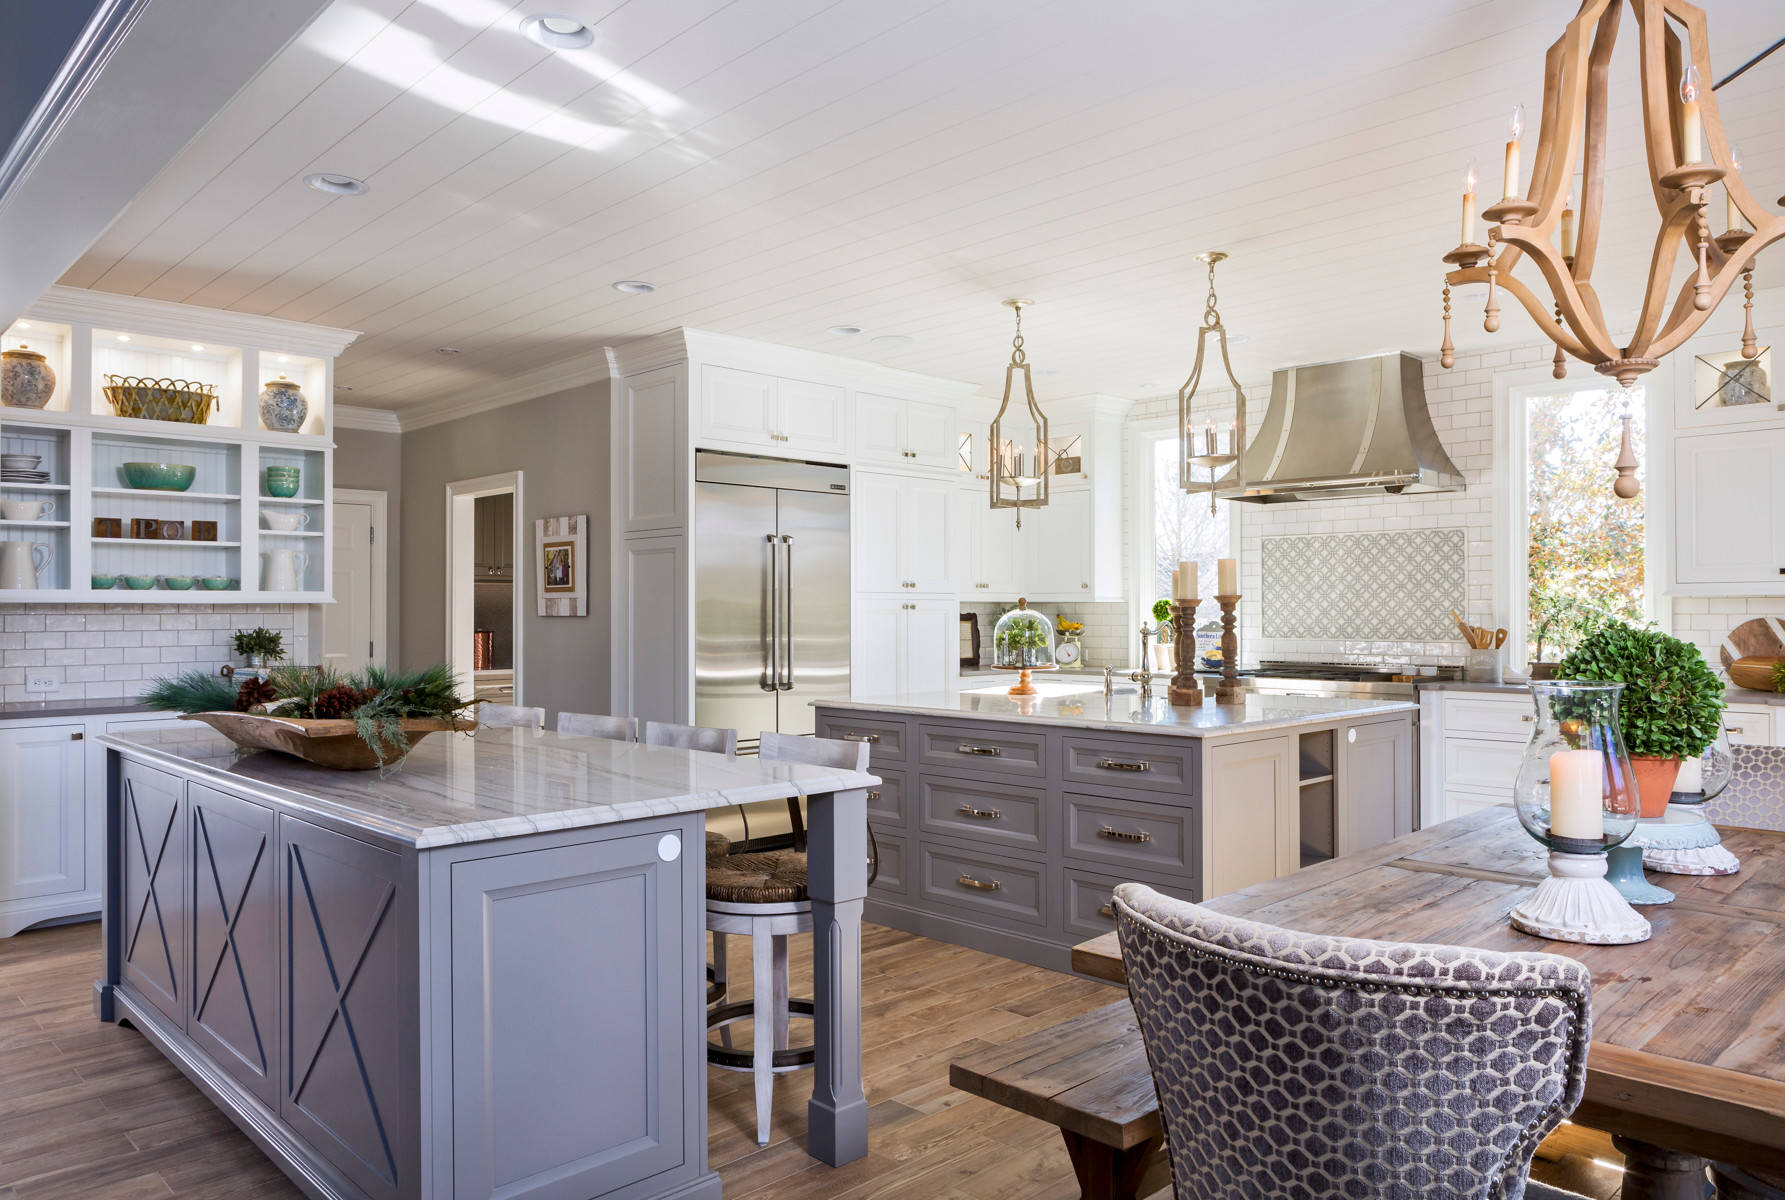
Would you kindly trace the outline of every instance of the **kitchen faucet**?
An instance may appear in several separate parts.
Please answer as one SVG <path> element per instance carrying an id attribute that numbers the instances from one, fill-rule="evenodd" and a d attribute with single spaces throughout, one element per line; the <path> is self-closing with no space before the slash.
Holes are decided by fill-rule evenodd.
<path id="1" fill-rule="evenodd" d="M 1155 631 L 1143 623 L 1139 630 L 1142 644 L 1141 668 L 1131 673 L 1130 679 L 1140 685 L 1140 696 L 1143 707 L 1150 701 L 1152 694 L 1152 676 L 1150 668 L 1149 643 Z"/>

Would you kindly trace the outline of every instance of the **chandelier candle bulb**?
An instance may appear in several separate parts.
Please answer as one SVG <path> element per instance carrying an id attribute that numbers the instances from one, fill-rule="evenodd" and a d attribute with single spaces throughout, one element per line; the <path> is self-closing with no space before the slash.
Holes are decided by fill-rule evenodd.
<path id="1" fill-rule="evenodd" d="M 1737 204 L 1737 200 L 1731 184 L 1735 175 L 1741 172 L 1743 165 L 1743 160 L 1740 147 L 1731 145 L 1730 150 L 1730 174 L 1725 183 L 1726 197 L 1726 225 L 1728 230 L 1735 231 L 1744 229 L 1744 221 Z"/>
<path id="2" fill-rule="evenodd" d="M 1604 835 L 1603 770 L 1600 753 L 1589 749 L 1559 751 L 1550 757 L 1550 827 L 1552 836 L 1585 842 L 1599 842 Z"/>
<path id="3" fill-rule="evenodd" d="M 1570 260 L 1574 259 L 1576 247 L 1576 225 L 1575 214 L 1571 196 L 1561 215 L 1560 224 L 1560 244 L 1563 257 Z"/>
<path id="4" fill-rule="evenodd" d="M 1239 595 L 1237 580 L 1237 560 L 1233 558 L 1220 558 L 1217 563 L 1218 577 L 1218 596 L 1235 596 Z"/>
<path id="5" fill-rule="evenodd" d="M 1477 174 L 1476 163 L 1472 158 L 1467 166 L 1464 178 L 1464 192 L 1462 206 L 1461 235 L 1458 245 L 1469 245 L 1473 243 L 1473 236 L 1476 217 L 1476 196 Z"/>
<path id="6" fill-rule="evenodd" d="M 1699 102 L 1701 87 L 1699 74 L 1695 66 L 1688 64 L 1683 72 L 1680 85 L 1682 158 L 1684 165 L 1703 161 L 1702 130 Z"/>
<path id="7" fill-rule="evenodd" d="M 1520 140 L 1524 127 L 1524 107 L 1518 104 L 1514 109 L 1509 124 L 1510 136 L 1505 148 L 1504 198 L 1511 199 L 1522 195 L 1519 185 L 1521 175 Z"/>

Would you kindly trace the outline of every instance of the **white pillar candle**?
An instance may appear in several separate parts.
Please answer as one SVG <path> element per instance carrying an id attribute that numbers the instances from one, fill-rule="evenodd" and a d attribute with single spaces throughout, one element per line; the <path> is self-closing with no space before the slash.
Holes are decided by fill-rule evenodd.
<path id="1" fill-rule="evenodd" d="M 1220 558 L 1217 563 L 1218 571 L 1218 588 L 1217 595 L 1230 596 L 1238 595 L 1237 574 L 1237 561 L 1232 558 Z"/>
<path id="2" fill-rule="evenodd" d="M 1726 225 L 1729 230 L 1738 230 L 1744 228 L 1745 224 L 1734 193 L 1726 179 Z M 1742 154 L 1739 146 L 1730 146 L 1730 177 L 1740 173 L 1743 166 Z"/>
<path id="3" fill-rule="evenodd" d="M 1463 180 L 1463 203 L 1460 245 L 1474 244 L 1473 234 L 1476 217 L 1476 189 L 1478 178 L 1475 159 L 1469 159 Z"/>
<path id="4" fill-rule="evenodd" d="M 1199 599 L 1199 585 L 1198 578 L 1199 568 L 1197 562 L 1186 562 L 1181 564 L 1185 577 L 1185 587 L 1182 594 L 1187 598 L 1193 600 Z"/>
<path id="5" fill-rule="evenodd" d="M 1550 757 L 1550 829 L 1552 836 L 1591 842 L 1600 841 L 1604 832 L 1604 781 L 1602 757 L 1597 750 L 1584 749 L 1559 751 Z"/>

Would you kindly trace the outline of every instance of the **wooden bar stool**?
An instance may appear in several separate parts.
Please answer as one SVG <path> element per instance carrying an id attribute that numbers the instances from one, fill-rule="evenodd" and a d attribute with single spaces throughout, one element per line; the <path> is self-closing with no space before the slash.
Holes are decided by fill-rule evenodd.
<path id="1" fill-rule="evenodd" d="M 813 1001 L 789 997 L 787 937 L 813 930 L 812 906 L 807 891 L 807 862 L 804 828 L 797 798 L 788 801 L 794 828 L 794 849 L 731 855 L 709 870 L 707 884 L 707 929 L 715 935 L 715 964 L 724 982 L 722 945 L 727 934 L 752 938 L 753 993 L 751 1001 L 723 1004 L 709 1011 L 708 1028 L 721 1030 L 722 1044 L 708 1044 L 708 1064 L 727 1070 L 748 1071 L 754 1074 L 758 1145 L 769 1141 L 774 1076 L 813 1066 L 813 1047 L 788 1045 L 791 1016 L 813 1017 Z M 762 760 L 795 762 L 866 771 L 870 751 L 866 744 L 762 732 L 759 756 Z M 752 1049 L 746 1052 L 729 1046 L 728 1026 L 742 1020 L 752 1021 Z"/>
<path id="2" fill-rule="evenodd" d="M 675 747 L 736 757 L 737 730 L 684 725 L 664 722 L 645 721 L 642 740 L 646 745 Z M 713 962 L 707 965 L 706 1004 L 710 1010 L 725 999 L 727 992 L 726 946 L 723 937 L 714 937 Z M 706 867 L 709 873 L 724 863 L 731 851 L 731 841 L 723 834 L 708 828 L 705 832 Z"/>

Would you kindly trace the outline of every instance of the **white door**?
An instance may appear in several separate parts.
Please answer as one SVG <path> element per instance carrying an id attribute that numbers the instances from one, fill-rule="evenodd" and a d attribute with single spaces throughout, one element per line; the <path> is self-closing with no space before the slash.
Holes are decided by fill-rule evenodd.
<path id="1" fill-rule="evenodd" d="M 902 482 L 899 528 L 899 569 L 906 580 L 915 584 L 914 591 L 944 593 L 950 591 L 950 566 L 949 549 L 954 537 L 949 526 L 953 482 L 945 480 L 910 479 Z"/>
<path id="2" fill-rule="evenodd" d="M 900 549 L 902 482 L 899 478 L 857 471 L 853 481 L 854 504 L 851 536 L 855 592 L 894 593 L 912 590 L 905 587 L 911 577 L 901 574 Z"/>
<path id="3" fill-rule="evenodd" d="M 699 406 L 700 422 L 699 434 L 702 439 L 738 442 L 764 446 L 780 445 L 771 437 L 774 414 L 776 380 L 771 376 L 731 368 L 708 365 L 702 369 Z"/>
<path id="4" fill-rule="evenodd" d="M 954 602 L 933 600 L 913 600 L 904 614 L 905 620 L 901 690 L 910 695 L 931 695 L 947 691 L 955 678 L 959 660 L 959 630 L 958 607 Z"/>
<path id="5" fill-rule="evenodd" d="M 1675 445 L 1677 490 L 1675 540 L 1675 571 L 1679 583 L 1778 584 L 1785 581 L 1785 533 L 1780 512 L 1785 506 L 1785 431 L 1722 433 L 1677 438 Z"/>
<path id="6" fill-rule="evenodd" d="M 845 391 L 842 387 L 781 378 L 777 385 L 777 419 L 774 430 L 791 448 L 839 454 L 846 450 Z"/>
<path id="7" fill-rule="evenodd" d="M 369 663 L 385 663 L 388 654 L 383 642 L 385 606 L 383 559 L 385 547 L 378 544 L 381 506 L 374 497 L 337 493 L 334 504 L 333 582 L 335 602 L 324 609 L 323 662 L 342 671 L 356 670 Z"/>
<path id="8" fill-rule="evenodd" d="M 853 609 L 851 636 L 852 653 L 851 672 L 851 696 L 858 700 L 893 696 L 901 691 L 902 647 L 908 600 L 893 597 L 857 599 Z"/>
<path id="9" fill-rule="evenodd" d="M 0 731 L 0 901 L 80 891 L 85 885 L 85 846 L 84 725 L 78 723 Z"/>
<path id="10" fill-rule="evenodd" d="M 956 465 L 958 453 L 954 433 L 954 410 L 948 406 L 914 401 L 904 405 L 904 448 L 910 453 L 912 465 L 940 468 L 948 468 Z"/>
<path id="11" fill-rule="evenodd" d="M 908 465 L 910 461 L 904 454 L 903 408 L 904 402 L 896 398 L 858 391 L 855 406 L 856 434 L 856 457 L 859 462 L 874 462 L 889 465 Z"/>

